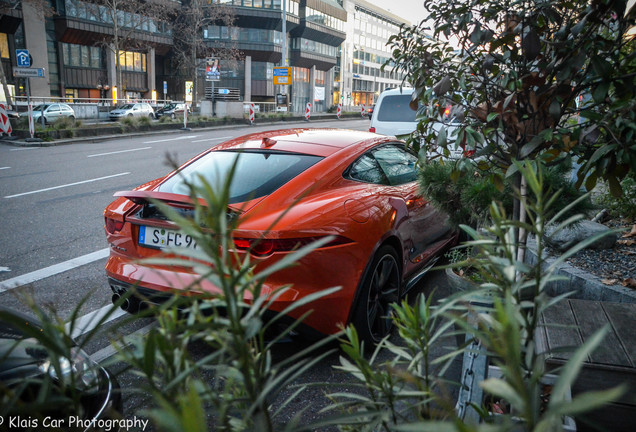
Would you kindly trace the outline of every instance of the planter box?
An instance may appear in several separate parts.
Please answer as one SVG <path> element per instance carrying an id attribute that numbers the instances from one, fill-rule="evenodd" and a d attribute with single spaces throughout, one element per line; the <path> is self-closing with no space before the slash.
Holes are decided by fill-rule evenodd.
<path id="1" fill-rule="evenodd" d="M 447 280 L 451 289 L 452 294 L 463 292 L 468 293 L 479 289 L 479 285 L 467 278 L 459 275 L 452 270 L 448 268 L 444 271 L 446 272 Z M 467 298 L 471 304 L 475 306 L 492 307 L 493 303 L 492 297 L 487 295 L 478 295 L 476 294 Z"/>
<path id="2" fill-rule="evenodd" d="M 568 416 L 563 416 L 563 431 L 568 432 L 577 432 L 576 424 L 573 418 Z M 488 366 L 487 378 L 502 378 L 502 373 L 499 367 L 491 365 Z M 558 377 L 552 374 L 545 374 L 541 383 L 546 386 L 554 386 Z M 569 402 L 572 400 L 572 396 L 571 389 L 568 389 L 565 396 L 565 400 Z M 490 413 L 495 417 L 499 414 L 494 413 Z M 485 407 L 489 408 L 488 406 Z"/>

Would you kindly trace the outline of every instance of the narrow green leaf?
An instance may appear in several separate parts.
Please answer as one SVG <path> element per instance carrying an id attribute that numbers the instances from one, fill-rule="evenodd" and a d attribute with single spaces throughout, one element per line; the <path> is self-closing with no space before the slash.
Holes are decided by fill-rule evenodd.
<path id="1" fill-rule="evenodd" d="M 490 122 L 495 119 L 499 116 L 499 113 L 495 112 L 492 112 L 487 115 L 487 122 Z"/>

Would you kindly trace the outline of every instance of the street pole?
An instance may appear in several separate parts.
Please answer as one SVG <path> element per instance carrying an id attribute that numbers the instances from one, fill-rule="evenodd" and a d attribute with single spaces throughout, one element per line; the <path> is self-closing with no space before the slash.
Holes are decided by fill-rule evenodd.
<path id="1" fill-rule="evenodd" d="M 215 115 L 215 97 L 214 93 L 215 87 L 215 82 L 213 81 L 211 81 L 211 90 L 212 108 L 212 117 L 216 116 Z"/>
<path id="2" fill-rule="evenodd" d="M 30 79 L 28 76 L 26 79 L 27 103 L 29 107 L 30 104 Z M 17 108 L 16 106 L 16 110 L 17 112 Z"/>
<path id="3" fill-rule="evenodd" d="M 281 66 L 287 66 L 287 62 L 286 39 L 286 8 L 287 0 L 283 0 L 282 25 L 282 62 Z"/>
<path id="4" fill-rule="evenodd" d="M 281 66 L 286 67 L 288 66 L 287 61 L 286 26 L 286 5 L 288 0 L 282 0 L 283 9 L 282 14 L 282 59 Z M 281 92 L 285 97 L 288 113 L 289 111 L 289 104 L 290 102 L 287 96 L 287 86 L 283 85 Z M 287 84 L 291 86 L 291 83 Z"/>

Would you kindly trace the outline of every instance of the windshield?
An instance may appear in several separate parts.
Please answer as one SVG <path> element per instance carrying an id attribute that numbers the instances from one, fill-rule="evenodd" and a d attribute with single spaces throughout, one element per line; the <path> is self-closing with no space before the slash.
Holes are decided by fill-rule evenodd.
<path id="1" fill-rule="evenodd" d="M 43 104 L 45 105 L 38 105 L 32 109 L 34 110 L 32 111 L 40 111 L 45 110 L 50 106 L 47 104 Z"/>
<path id="2" fill-rule="evenodd" d="M 126 104 L 122 106 L 118 109 L 126 110 L 127 109 L 132 109 L 134 105 L 132 104 Z"/>
<path id="3" fill-rule="evenodd" d="M 395 122 L 416 122 L 416 111 L 412 110 L 409 105 L 411 98 L 411 94 L 404 94 L 402 95 L 393 95 L 384 97 L 382 101 L 379 105 L 379 108 L 377 116 L 378 121 Z"/>
<path id="4" fill-rule="evenodd" d="M 214 151 L 183 168 L 181 172 L 171 177 L 158 187 L 158 191 L 186 195 L 190 194 L 187 183 L 201 185 L 201 177 L 207 181 L 215 191 L 220 191 L 229 172 L 236 161 L 236 167 L 233 181 L 230 188 L 230 204 L 242 202 L 268 195 L 322 159 L 323 157 L 292 153 L 281 153 L 266 151 Z"/>
<path id="5" fill-rule="evenodd" d="M 161 109 L 166 110 L 170 110 L 176 108 L 176 104 L 168 104 L 166 105 Z"/>

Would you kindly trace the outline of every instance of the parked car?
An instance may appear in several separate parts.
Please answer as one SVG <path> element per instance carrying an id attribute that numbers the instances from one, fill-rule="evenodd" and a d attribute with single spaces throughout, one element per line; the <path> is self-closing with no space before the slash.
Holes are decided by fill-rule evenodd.
<path id="1" fill-rule="evenodd" d="M 52 103 L 48 104 L 44 104 L 38 105 L 33 108 L 33 118 L 36 123 L 40 121 L 43 112 L 45 124 L 52 123 L 61 118 L 69 118 L 73 120 L 76 118 L 74 110 L 67 104 L 63 103 Z"/>
<path id="2" fill-rule="evenodd" d="M 397 88 L 395 89 L 388 89 L 381 93 L 372 112 L 369 131 L 380 134 L 399 137 L 410 134 L 417 129 L 418 120 L 416 119 L 417 111 L 410 106 L 414 89 L 410 88 Z M 438 131 L 445 127 L 447 135 L 451 140 L 454 135 L 454 131 L 460 126 L 459 117 L 455 115 L 457 111 L 451 102 L 447 102 L 442 118 L 438 121 L 434 123 L 433 128 Z M 462 156 L 464 152 L 461 148 L 451 150 L 451 157 L 457 158 Z M 434 151 L 429 154 L 433 155 Z"/>
<path id="3" fill-rule="evenodd" d="M 20 117 L 20 113 L 16 110 L 6 110 L 7 116 L 11 119 L 19 119 Z"/>
<path id="4" fill-rule="evenodd" d="M 95 363 L 83 350 L 76 346 L 70 348 L 71 358 L 59 357 L 54 361 L 41 341 L 42 327 L 39 322 L 23 314 L 8 309 L 0 308 L 0 398 L 5 404 L 4 413 L 11 413 L 11 403 L 17 408 L 14 414 L 29 413 L 24 409 L 33 403 L 47 410 L 43 415 L 50 417 L 51 423 L 58 420 L 62 422 L 56 424 L 68 424 L 69 417 L 76 416 L 84 422 L 103 419 L 112 414 L 112 411 L 121 412 L 121 397 L 118 383 L 108 370 Z M 74 407 L 69 399 L 74 396 L 68 392 L 68 385 L 73 385 L 79 398 L 77 411 Z M 39 431 L 38 423 L 20 426 Z M 49 346 L 55 345 L 55 349 L 60 349 L 56 341 Z M 5 414 L 6 425 L 10 428 Z M 53 365 L 59 363 L 59 369 Z M 44 406 L 45 400 L 50 405 Z"/>
<path id="5" fill-rule="evenodd" d="M 110 120 L 119 120 L 123 118 L 130 117 L 149 117 L 153 119 L 155 118 L 155 114 L 154 110 L 150 104 L 146 103 L 127 103 L 109 113 Z"/>
<path id="6" fill-rule="evenodd" d="M 339 325 L 353 323 L 364 340 L 377 343 L 391 329 L 390 308 L 424 273 L 443 250 L 454 243 L 457 236 L 447 224 L 447 216 L 436 210 L 420 195 L 416 179 L 418 159 L 398 139 L 365 132 L 331 129 L 296 129 L 264 132 L 236 138 L 207 150 L 171 173 L 130 191 L 121 191 L 104 211 L 106 238 L 111 247 L 106 269 L 114 300 L 134 286 L 146 301 L 158 302 L 169 293 L 192 285 L 199 278 L 183 268 L 158 265 L 142 261 L 171 246 L 196 247 L 191 237 L 179 232 L 177 227 L 158 212 L 155 203 L 160 201 L 186 212 L 192 207 L 186 182 L 195 182 L 203 175 L 215 188 L 238 159 L 230 195 L 231 208 L 239 213 L 238 228 L 234 233 L 234 248 L 240 257 L 250 253 L 258 271 L 276 263 L 297 247 L 327 236 L 334 236 L 332 241 L 303 258 L 297 266 L 277 272 L 266 280 L 264 295 L 289 284 L 294 288 L 276 298 L 269 309 L 281 312 L 292 302 L 320 289 L 341 286 L 341 290 L 293 311 L 290 316 L 295 319 L 310 310 L 315 310 L 303 322 L 307 333 L 332 334 L 339 331 Z M 219 292 L 218 288 L 205 281 L 201 285 L 203 291 Z M 270 231 L 272 221 L 280 219 Z"/>
<path id="7" fill-rule="evenodd" d="M 174 119 L 178 117 L 183 117 L 186 110 L 190 114 L 190 110 L 187 104 L 183 103 L 168 103 L 156 111 L 155 115 L 158 119 L 163 116 L 168 116 Z"/>

